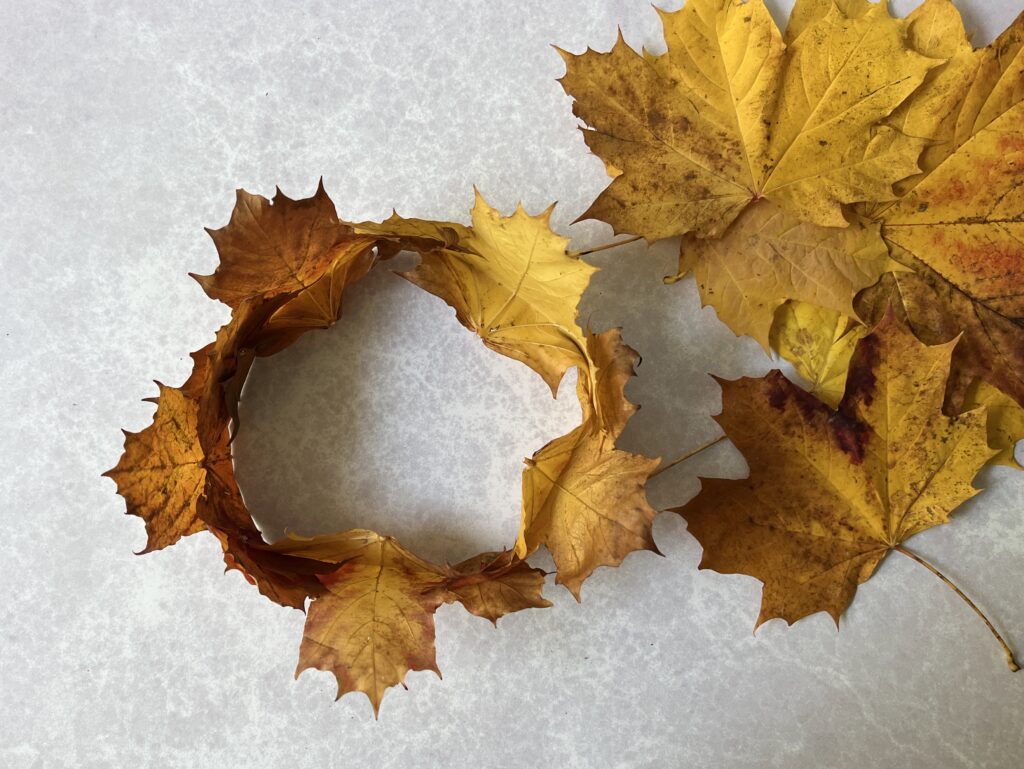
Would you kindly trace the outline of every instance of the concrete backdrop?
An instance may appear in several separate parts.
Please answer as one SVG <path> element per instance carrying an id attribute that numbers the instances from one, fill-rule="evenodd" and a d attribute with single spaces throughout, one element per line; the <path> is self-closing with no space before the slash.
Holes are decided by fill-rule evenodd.
<path id="1" fill-rule="evenodd" d="M 654 531 L 665 558 L 640 553 L 585 583 L 582 605 L 551 583 L 552 610 L 523 612 L 492 626 L 454 606 L 438 613 L 438 660 L 446 678 L 419 672 L 385 698 L 379 723 L 361 694 L 333 703 L 335 681 L 316 670 L 292 681 L 303 616 L 268 603 L 235 572 L 225 576 L 217 542 L 204 534 L 143 558 L 144 530 L 100 473 L 118 461 L 122 427 L 139 430 L 151 419 L 152 378 L 178 385 L 190 371 L 189 357 L 228 316 L 185 273 L 212 271 L 216 254 L 202 227 L 226 223 L 236 186 L 269 195 L 277 184 L 293 197 L 311 194 L 320 175 L 347 220 L 401 214 L 467 220 L 474 185 L 506 212 L 520 199 L 531 212 L 559 200 L 553 224 L 580 248 L 608 241 L 611 229 L 594 221 L 570 225 L 606 183 L 601 162 L 588 154 L 557 78 L 564 66 L 550 46 L 609 49 L 619 25 L 630 44 L 663 48 L 655 12 L 645 1 L 397 2 L 0 2 L 0 10 L 0 435 L 0 585 L 0 764 L 6 767 L 580 767 L 1014 769 L 1024 763 L 1024 674 L 1012 677 L 987 630 L 951 592 L 911 561 L 893 557 L 861 588 L 839 631 L 821 614 L 789 628 L 775 620 L 752 635 L 761 586 L 751 578 L 695 571 L 701 550 L 675 515 L 659 517 Z M 256 366 L 247 392 L 236 458 L 247 499 L 267 530 L 326 531 L 357 524 L 393 533 L 427 556 L 452 559 L 511 543 L 518 523 L 520 459 L 574 423 L 577 408 L 567 382 L 555 403 L 529 369 L 485 350 L 444 305 L 380 268 L 353 290 L 344 323 Z M 665 287 L 659 279 L 674 268 L 673 242 L 595 254 L 601 271 L 585 298 L 583 316 L 596 330 L 617 324 L 645 359 L 628 394 L 644 406 L 624 436 L 624 447 L 671 458 L 717 435 L 718 390 L 709 376 L 761 375 L 774 365 L 750 339 L 738 339 L 699 303 L 693 280 Z M 953 524 L 915 537 L 914 545 L 972 593 L 1019 648 L 1024 647 L 1024 476 L 1002 468 L 984 474 L 988 489 Z M 655 506 L 681 504 L 698 489 L 697 475 L 743 475 L 743 459 L 722 445 L 650 484 Z M 1019 3 L 961 0 L 965 15 L 984 43 L 1011 21 Z"/>

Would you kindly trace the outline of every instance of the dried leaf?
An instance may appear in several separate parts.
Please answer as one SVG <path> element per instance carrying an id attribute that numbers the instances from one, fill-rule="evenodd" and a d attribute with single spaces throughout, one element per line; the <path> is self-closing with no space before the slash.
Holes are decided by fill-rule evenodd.
<path id="1" fill-rule="evenodd" d="M 620 39 L 610 53 L 563 54 L 568 68 L 561 84 L 575 100 L 574 111 L 589 127 L 583 133 L 592 151 L 621 173 L 583 216 L 605 220 L 617 231 L 638 234 L 650 240 L 691 233 L 699 237 L 720 237 L 746 206 L 765 197 L 801 221 L 828 227 L 846 227 L 843 204 L 892 199 L 892 184 L 916 173 L 922 141 L 903 134 L 883 122 L 921 84 L 930 69 L 941 63 L 905 46 L 906 21 L 892 19 L 884 3 L 797 4 L 793 14 L 802 27 L 786 48 L 762 0 L 689 0 L 678 13 L 661 13 L 668 50 L 662 57 L 635 53 Z"/>
<path id="2" fill-rule="evenodd" d="M 126 433 L 124 453 L 116 467 L 103 474 L 117 482 L 119 492 L 126 502 L 128 514 L 139 516 L 144 520 L 148 537 L 146 548 L 141 552 L 150 552 L 172 545 L 180 538 L 203 530 L 206 526 L 197 514 L 197 503 L 204 489 L 206 478 L 206 456 L 198 441 L 198 404 L 178 389 L 158 384 L 160 391 L 153 423 L 139 433 Z"/>
<path id="3" fill-rule="evenodd" d="M 582 582 L 599 566 L 617 566 L 629 553 L 638 550 L 657 551 L 650 528 L 657 513 L 647 501 L 643 486 L 660 461 L 615 449 L 615 440 L 634 408 L 625 397 L 623 389 L 637 359 L 636 353 L 622 342 L 617 328 L 588 338 L 589 358 L 602 364 L 594 366 L 592 378 L 581 374 L 577 390 L 585 415 L 585 423 L 568 434 L 551 442 L 528 460 L 523 475 L 523 511 L 521 528 L 515 554 L 524 559 L 541 545 L 547 546 L 557 566 L 557 583 L 565 585 L 579 601 Z"/>
<path id="4" fill-rule="evenodd" d="M 777 314 L 771 335 L 772 347 L 784 358 L 794 364 L 798 373 L 810 383 L 809 392 L 831 407 L 836 408 L 843 396 L 849 363 L 857 343 L 868 333 L 868 329 L 851 318 L 834 311 L 799 302 L 789 302 Z"/>
<path id="5" fill-rule="evenodd" d="M 827 611 L 837 622 L 859 584 L 869 578 L 886 554 L 916 533 L 948 521 L 951 511 L 978 492 L 970 481 L 995 452 L 987 446 L 984 407 L 950 418 L 941 412 L 953 343 L 929 347 L 922 344 L 890 314 L 856 346 L 844 397 L 836 412 L 774 372 L 763 378 L 723 382 L 723 411 L 717 420 L 748 461 L 751 476 L 742 480 L 705 479 L 701 493 L 679 511 L 705 550 L 701 568 L 752 575 L 765 583 L 759 623 L 778 616 L 790 623 L 817 611 Z"/>
<path id="6" fill-rule="evenodd" d="M 489 620 L 493 623 L 506 614 L 528 608 L 544 608 L 553 605 L 541 596 L 545 576 L 543 571 L 528 566 L 526 562 L 517 558 L 512 551 L 481 553 L 447 569 L 447 577 L 445 585 L 449 600 L 457 600 L 471 613 Z"/>
<path id="7" fill-rule="evenodd" d="M 697 281 L 703 303 L 714 307 L 719 318 L 737 334 L 750 336 L 768 350 L 770 331 L 777 309 L 788 300 L 794 299 L 848 315 L 853 315 L 853 298 L 860 290 L 876 283 L 889 265 L 888 251 L 879 234 L 879 225 L 858 220 L 845 227 L 823 227 L 798 220 L 767 200 L 747 208 L 722 238 L 704 239 L 687 236 L 682 241 L 679 274 L 670 280 L 675 281 L 692 271 Z"/>
<path id="8" fill-rule="evenodd" d="M 272 202 L 261 196 L 238 190 L 236 205 L 228 225 L 220 229 L 208 231 L 220 254 L 220 264 L 212 276 L 194 276 L 209 296 L 235 307 L 250 298 L 269 298 L 310 288 L 334 265 L 359 258 L 376 244 L 373 236 L 356 234 L 351 226 L 339 221 L 334 205 L 320 183 L 314 197 L 296 201 L 290 199 L 278 190 Z"/>
<path id="9" fill-rule="evenodd" d="M 865 318 L 877 317 L 883 304 L 894 303 L 924 341 L 939 343 L 962 331 L 966 337 L 955 362 L 954 402 L 970 382 L 980 377 L 1024 404 L 1024 292 L 1018 279 L 1024 269 L 1024 190 L 1019 181 L 1024 165 L 1024 86 L 1020 85 L 1024 63 L 1021 41 L 1024 30 L 1022 17 L 991 46 L 978 54 L 981 61 L 957 113 L 961 135 L 963 121 L 972 125 L 969 137 L 957 136 L 946 147 L 948 153 L 895 204 L 881 213 L 883 233 L 895 258 L 916 273 L 896 276 L 863 298 L 858 308 Z"/>
<path id="10" fill-rule="evenodd" d="M 1000 452 L 990 461 L 994 464 L 1000 464 L 1019 469 L 1024 468 L 1015 458 L 1015 449 L 1018 442 L 1024 438 L 1024 409 L 1010 397 L 982 380 L 976 380 L 968 389 L 965 397 L 964 408 L 970 411 L 984 405 L 988 419 L 987 424 L 988 445 Z"/>
<path id="11" fill-rule="evenodd" d="M 553 233 L 548 225 L 552 208 L 537 216 L 529 216 L 520 206 L 511 217 L 502 217 L 477 192 L 472 231 L 460 239 L 456 246 L 424 251 L 421 264 L 404 276 L 415 284 L 436 295 L 453 307 L 461 324 L 480 336 L 486 346 L 532 367 L 555 393 L 567 368 L 585 364 L 583 335 L 576 323 L 578 301 L 596 268 L 565 252 L 568 240 Z"/>
<path id="12" fill-rule="evenodd" d="M 320 577 L 326 591 L 311 604 L 304 631 L 297 674 L 310 667 L 332 672 L 338 680 L 338 698 L 349 691 L 362 691 L 368 696 L 377 715 L 386 688 L 403 682 L 408 670 L 432 670 L 440 676 L 434 653 L 434 613 L 443 600 L 441 590 L 428 587 L 441 579 L 435 570 L 390 539 L 368 531 L 352 530 L 349 550 L 336 570 Z"/>

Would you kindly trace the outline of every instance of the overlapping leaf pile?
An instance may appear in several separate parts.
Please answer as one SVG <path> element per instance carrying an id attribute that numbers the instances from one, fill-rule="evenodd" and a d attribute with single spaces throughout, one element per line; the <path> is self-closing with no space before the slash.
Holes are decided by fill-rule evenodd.
<path id="1" fill-rule="evenodd" d="M 563 79 L 590 149 L 603 160 L 613 180 L 584 215 L 648 240 L 681 237 L 678 279 L 693 273 L 702 297 L 736 333 L 750 336 L 794 363 L 820 402 L 778 375 L 723 383 L 724 407 L 719 421 L 752 466 L 746 481 L 707 481 L 700 496 L 680 510 L 705 548 L 704 566 L 754 575 L 765 583 L 761 618 L 795 619 L 823 609 L 837 618 L 888 550 L 902 550 L 905 537 L 948 519 L 950 511 L 974 493 L 972 478 L 988 460 L 1014 464 L 1013 448 L 1024 426 L 1024 14 L 988 47 L 974 49 L 950 0 L 926 0 L 905 19 L 893 18 L 885 4 L 859 0 L 797 0 L 784 34 L 777 28 L 763 0 L 687 0 L 681 11 L 662 14 L 667 53 L 635 52 L 620 38 L 609 53 L 563 54 L 568 69 Z"/>
<path id="2" fill-rule="evenodd" d="M 181 537 L 209 529 L 220 540 L 226 561 L 276 603 L 301 609 L 311 597 L 297 671 L 313 666 L 335 674 L 339 692 L 364 691 L 377 711 L 385 689 L 403 681 L 408 670 L 436 670 L 433 614 L 442 603 L 459 602 L 470 612 L 493 621 L 512 611 L 550 605 L 541 595 L 545 573 L 526 564 L 525 558 L 542 543 L 551 548 L 561 581 L 578 597 L 581 582 L 599 566 L 618 564 L 631 550 L 652 549 L 651 522 L 656 512 L 648 505 L 642 486 L 658 462 L 616 449 L 615 441 L 634 409 L 623 393 L 637 357 L 614 328 L 599 334 L 585 333 L 576 325 L 576 306 L 595 269 L 566 251 L 567 240 L 549 230 L 550 210 L 534 218 L 521 209 L 503 218 L 478 195 L 470 226 L 392 217 L 381 224 L 341 222 L 322 185 L 311 199 L 292 201 L 279 192 L 273 201 L 241 191 L 228 226 L 210 233 L 221 257 L 214 275 L 197 277 L 208 295 L 231 306 L 231 318 L 210 344 L 193 354 L 193 373 L 179 389 L 161 385 L 153 424 L 137 434 L 126 433 L 125 451 L 117 467 L 109 471 L 132 514 L 145 520 L 148 552 L 172 545 Z M 524 471 L 521 533 L 513 549 L 482 553 L 453 566 L 429 563 L 390 538 L 362 528 L 309 538 L 292 536 L 273 545 L 264 542 L 243 501 L 234 475 L 230 444 L 243 382 L 254 360 L 282 350 L 308 330 L 329 327 L 340 317 L 345 288 L 401 249 L 419 252 L 422 262 L 404 277 L 445 300 L 488 347 L 527 364 L 555 391 L 568 368 L 577 367 L 582 426 L 537 451 Z"/>

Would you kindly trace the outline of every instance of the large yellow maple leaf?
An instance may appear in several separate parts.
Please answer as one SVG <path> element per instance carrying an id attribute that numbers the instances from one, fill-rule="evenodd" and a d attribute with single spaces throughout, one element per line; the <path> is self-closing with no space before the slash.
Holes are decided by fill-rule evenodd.
<path id="1" fill-rule="evenodd" d="M 893 184 L 917 171 L 916 158 L 922 144 L 878 126 L 920 85 L 928 71 L 938 63 L 905 45 L 906 22 L 892 18 L 884 4 L 863 3 L 863 12 L 830 4 L 826 13 L 810 13 L 809 2 L 800 0 L 793 13 L 803 21 L 800 33 L 786 46 L 762 0 L 689 0 L 679 12 L 661 12 L 668 52 L 659 56 L 635 53 L 620 39 L 610 53 L 564 54 L 568 70 L 561 83 L 575 99 L 574 111 L 590 128 L 583 131 L 590 148 L 620 173 L 585 215 L 606 220 L 616 228 L 652 239 L 692 233 L 702 236 L 720 236 L 746 205 L 766 197 L 800 220 L 824 226 L 845 227 L 842 204 L 891 199 Z"/>
<path id="2" fill-rule="evenodd" d="M 957 507 L 979 491 L 971 484 L 976 473 L 995 453 L 987 444 L 984 406 L 952 418 L 943 415 L 942 408 L 953 343 L 926 347 L 889 313 L 879 326 L 857 343 L 844 396 L 836 411 L 788 381 L 777 371 L 763 378 L 723 381 L 723 410 L 717 420 L 748 461 L 751 474 L 743 480 L 704 479 L 699 496 L 678 510 L 704 548 L 702 568 L 753 575 L 765 583 L 758 624 L 775 617 L 791 622 L 823 610 L 837 620 L 851 601 L 858 585 L 870 577 L 884 557 L 918 532 L 946 522 Z"/>
<path id="3" fill-rule="evenodd" d="M 584 122 L 587 145 L 605 161 L 614 179 L 584 215 L 651 240 L 683 234 L 679 277 L 694 271 L 704 299 L 736 333 L 751 335 L 767 347 L 773 313 L 786 299 L 797 299 L 848 313 L 855 293 L 876 282 L 887 267 L 887 254 L 876 225 L 859 221 L 847 204 L 892 200 L 894 184 L 918 172 L 917 160 L 924 142 L 887 121 L 943 59 L 927 56 L 906 44 L 908 22 L 891 17 L 885 5 L 853 0 L 837 4 L 798 0 L 786 43 L 762 0 L 688 0 L 679 12 L 661 12 L 668 51 L 660 56 L 635 52 L 620 39 L 610 53 L 563 54 L 568 68 L 562 84 L 574 98 L 574 111 Z"/>

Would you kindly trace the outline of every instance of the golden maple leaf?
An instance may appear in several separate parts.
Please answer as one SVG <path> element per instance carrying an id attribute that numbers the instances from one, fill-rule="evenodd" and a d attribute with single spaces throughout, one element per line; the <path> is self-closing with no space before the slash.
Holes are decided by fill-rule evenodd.
<path id="1" fill-rule="evenodd" d="M 197 504 L 206 482 L 205 454 L 198 440 L 198 404 L 179 389 L 159 385 L 160 390 L 153 422 L 139 433 L 125 432 L 125 450 L 116 467 L 103 474 L 117 482 L 119 492 L 125 500 L 128 514 L 139 516 L 144 520 L 148 538 L 144 552 L 150 552 L 172 545 L 180 538 L 203 530 L 206 526 L 197 513 Z"/>
<path id="2" fill-rule="evenodd" d="M 688 0 L 679 12 L 660 12 L 668 50 L 664 55 L 637 54 L 620 39 L 610 53 L 563 54 L 568 68 L 562 84 L 574 98 L 574 112 L 590 127 L 583 130 L 588 146 L 614 170 L 615 178 L 583 216 L 605 220 L 618 232 L 630 232 L 651 240 L 683 234 L 678 278 L 694 271 L 702 297 L 737 334 L 750 334 L 766 348 L 774 312 L 787 299 L 796 299 L 850 314 L 854 294 L 877 281 L 888 266 L 887 251 L 875 224 L 859 220 L 848 204 L 893 200 L 893 185 L 918 172 L 917 159 L 925 142 L 886 121 L 942 60 L 906 46 L 907 22 L 890 17 L 886 5 L 854 0 L 837 4 L 804 0 L 795 4 L 786 43 L 762 0 Z"/>
<path id="3" fill-rule="evenodd" d="M 479 336 L 487 347 L 529 365 L 545 380 L 554 395 L 567 368 L 585 364 L 583 334 L 576 322 L 577 304 L 596 268 L 565 251 L 569 240 L 554 233 L 549 226 L 552 207 L 537 216 L 529 216 L 520 205 L 511 217 L 503 217 L 477 193 L 472 215 L 472 226 L 452 246 L 423 251 L 421 264 L 403 276 L 451 305 L 461 323 Z"/>
<path id="4" fill-rule="evenodd" d="M 855 346 L 844 397 L 835 411 L 774 371 L 764 378 L 723 381 L 723 410 L 717 420 L 748 461 L 751 474 L 744 480 L 703 479 L 700 495 L 678 510 L 704 548 L 701 568 L 752 575 L 765 583 L 758 624 L 777 616 L 791 623 L 817 611 L 827 611 L 837 622 L 860 584 L 869 578 L 890 550 L 906 551 L 902 544 L 914 534 L 945 522 L 961 503 L 978 493 L 971 480 L 995 452 L 987 446 L 984 406 L 952 418 L 941 414 L 953 343 L 931 346 L 922 345 L 891 313 Z"/>
<path id="5" fill-rule="evenodd" d="M 652 523 L 657 513 L 647 501 L 643 486 L 660 462 L 615 448 L 615 440 L 636 408 L 625 398 L 624 389 L 639 356 L 622 341 L 618 328 L 600 334 L 587 336 L 589 367 L 581 369 L 577 392 L 585 416 L 582 426 L 553 441 L 534 454 L 523 473 L 523 511 L 515 553 L 523 559 L 543 544 L 549 549 L 557 567 L 557 582 L 566 586 L 579 601 L 582 582 L 599 566 L 617 565 L 631 552 L 639 550 L 658 552 L 652 536 Z"/>
<path id="6" fill-rule="evenodd" d="M 771 332 L 771 346 L 785 359 L 794 365 L 798 374 L 809 383 L 808 391 L 832 408 L 838 407 L 844 393 L 849 363 L 857 343 L 868 333 L 868 329 L 853 318 L 833 310 L 829 310 L 805 303 L 792 301 L 786 303 L 777 314 Z"/>
<path id="7" fill-rule="evenodd" d="M 274 545 L 263 546 L 264 552 L 335 566 L 317 576 L 324 589 L 309 606 L 296 676 L 309 667 L 332 672 L 338 681 L 338 697 L 351 691 L 365 692 L 377 714 L 386 689 L 403 682 L 409 670 L 432 670 L 440 676 L 436 663 L 434 613 L 442 603 L 460 601 L 470 612 L 495 622 L 505 614 L 523 609 L 551 606 L 541 595 L 545 573 L 530 567 L 510 552 L 482 553 L 453 567 L 442 567 L 421 559 L 393 539 L 368 530 L 355 529 L 336 534 L 306 538 L 293 535 Z"/>

